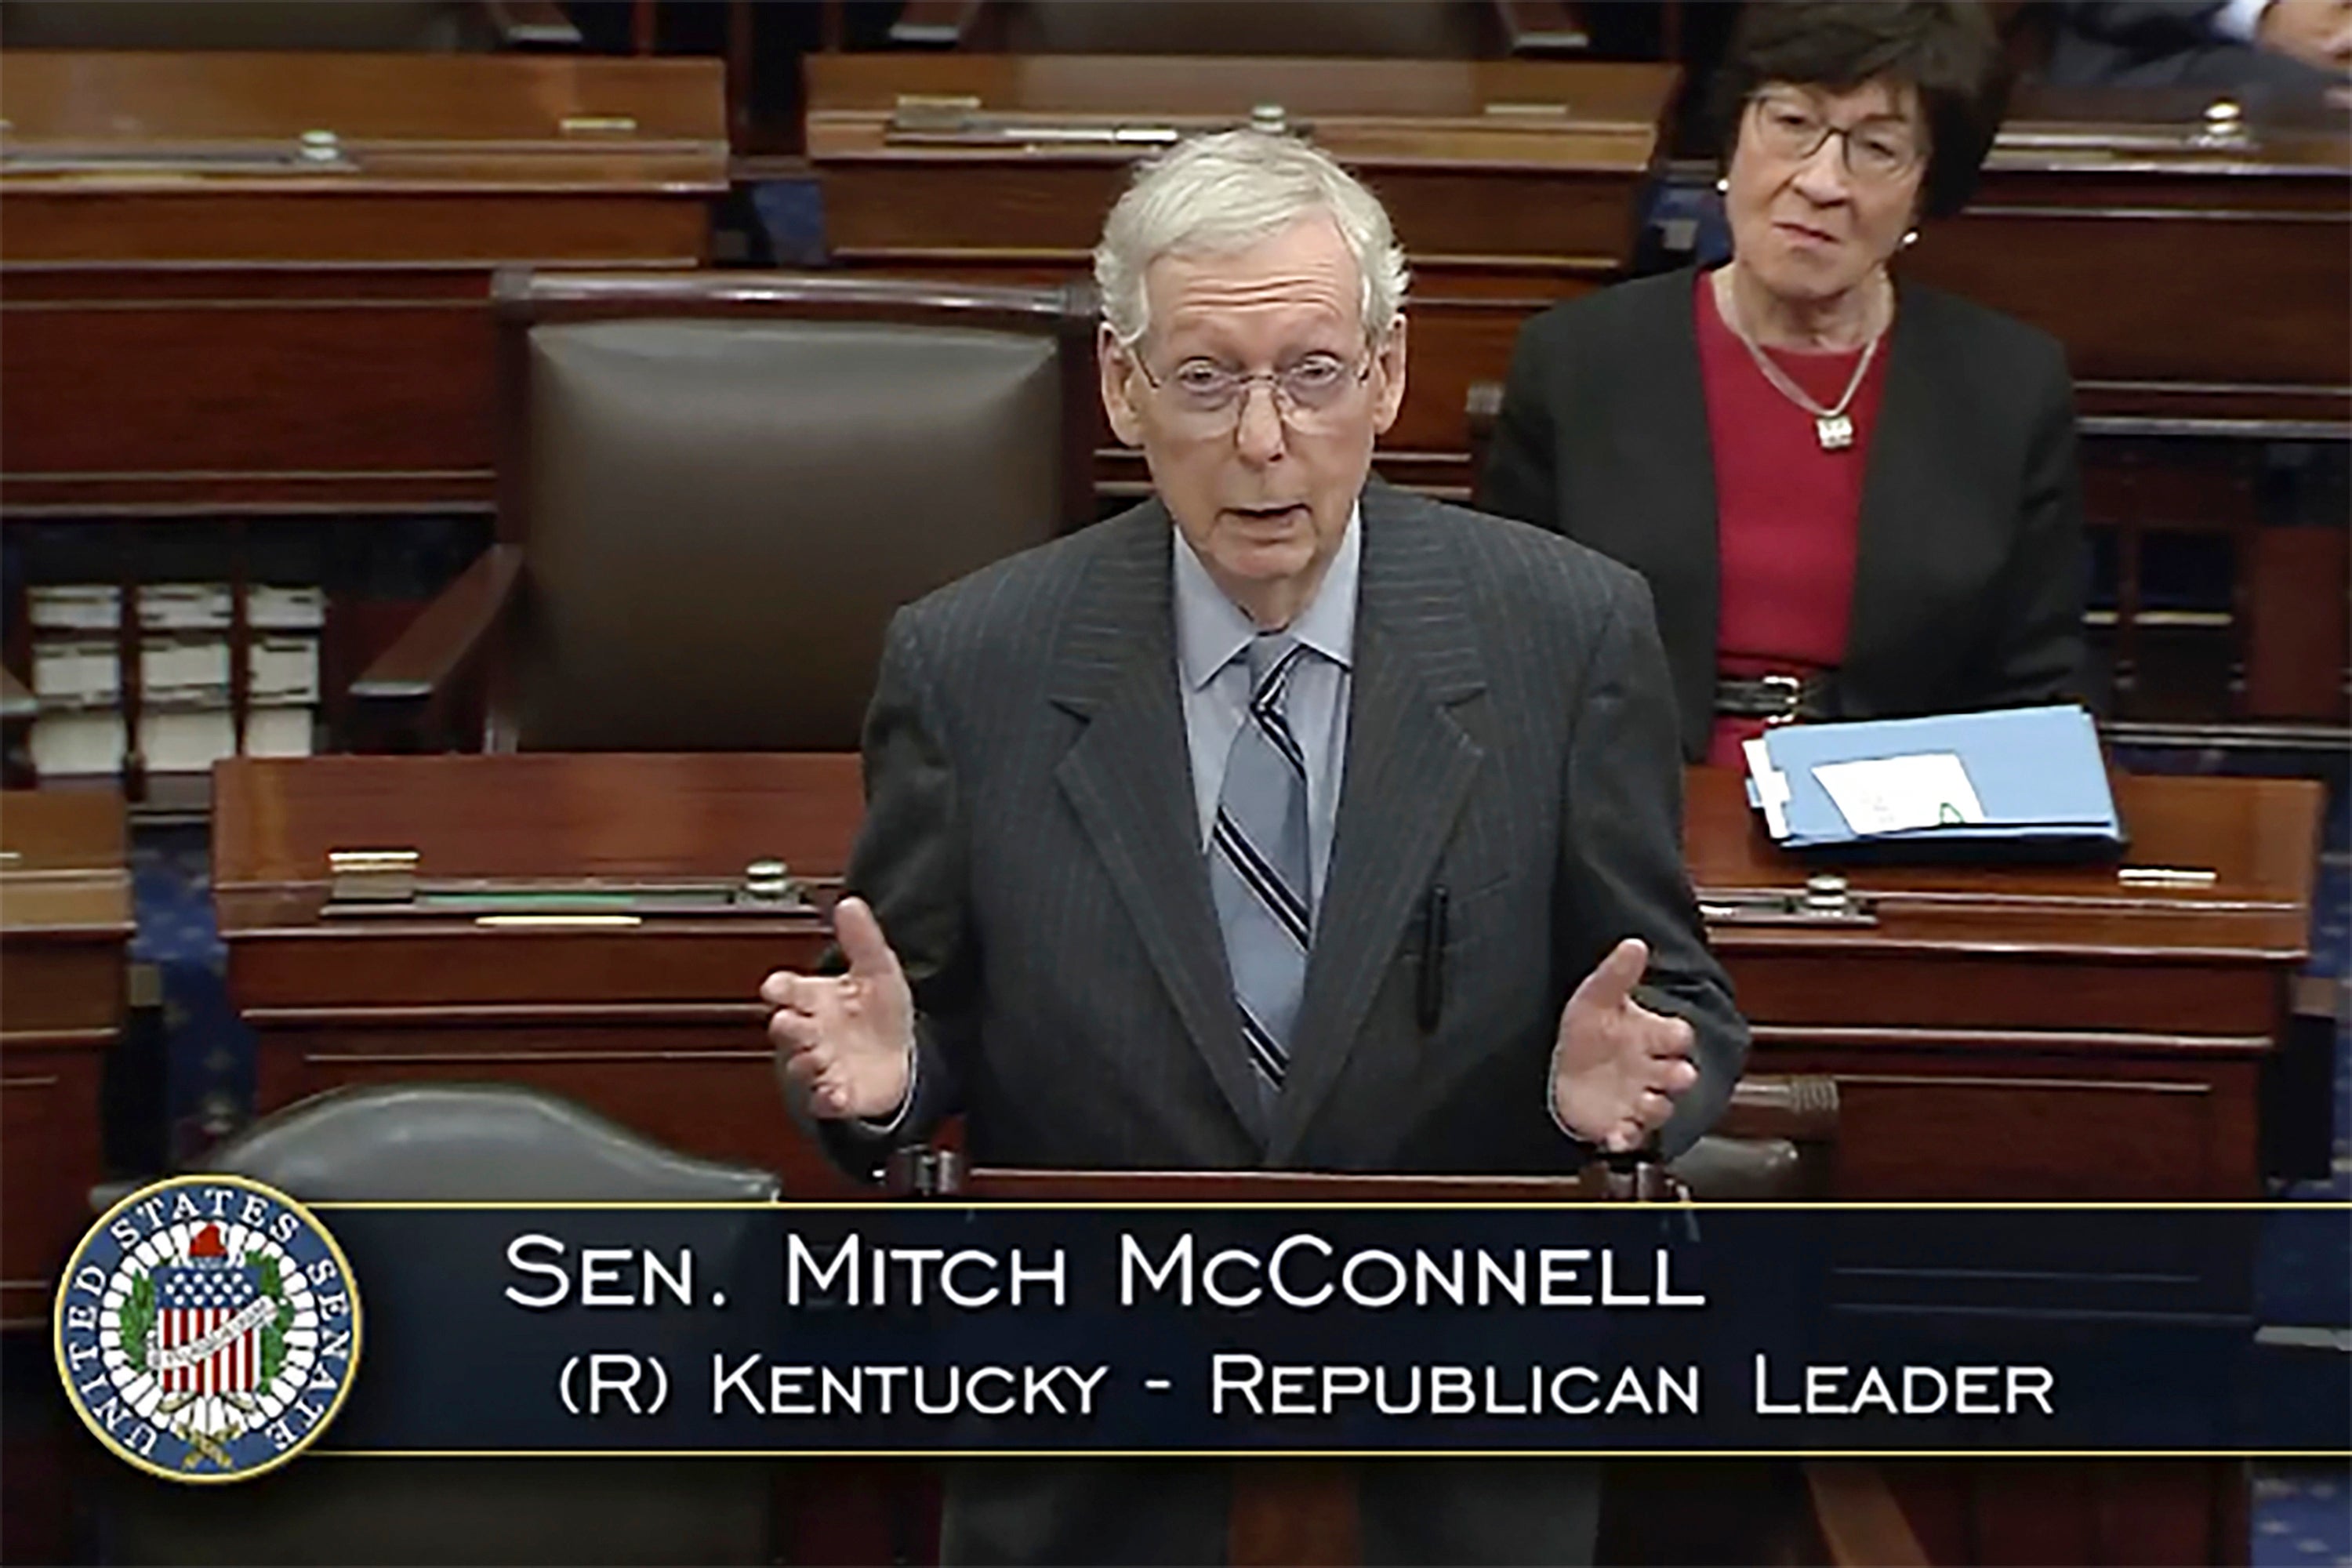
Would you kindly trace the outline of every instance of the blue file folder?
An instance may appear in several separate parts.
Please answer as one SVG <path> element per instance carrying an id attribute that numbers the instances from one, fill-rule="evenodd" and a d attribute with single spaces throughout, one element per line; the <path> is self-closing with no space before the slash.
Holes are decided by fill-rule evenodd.
<path id="1" fill-rule="evenodd" d="M 2125 843 L 2094 721 L 2080 706 L 2065 705 L 1888 721 L 1791 725 L 1767 730 L 1763 742 L 1778 784 L 1749 777 L 1750 803 L 1762 807 L 1761 789 L 1786 789 L 1779 842 L 1791 848 L 1974 847 L 1979 854 L 2067 852 L 2093 856 L 2116 853 Z M 1870 834 L 1857 833 L 1811 770 L 1823 764 L 1937 753 L 1958 756 L 1984 820 Z"/>

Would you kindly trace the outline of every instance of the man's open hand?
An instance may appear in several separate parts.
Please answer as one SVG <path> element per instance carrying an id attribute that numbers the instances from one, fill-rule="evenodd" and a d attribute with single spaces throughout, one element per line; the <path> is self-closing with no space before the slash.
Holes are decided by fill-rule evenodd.
<path id="1" fill-rule="evenodd" d="M 908 1090 L 913 1035 L 913 1004 L 904 973 L 868 904 L 852 896 L 840 900 L 834 910 L 835 939 L 849 965 L 845 974 L 823 976 L 775 971 L 760 985 L 760 997 L 776 1009 L 767 1026 L 778 1050 L 778 1072 L 787 1086 L 803 1089 L 813 1114 L 824 1119 L 886 1119 L 898 1112 Z"/>
<path id="2" fill-rule="evenodd" d="M 1560 1121 L 1579 1136 L 1614 1153 L 1637 1149 L 1671 1117 L 1676 1099 L 1697 1080 L 1697 1069 L 1690 1058 L 1695 1035 L 1687 1021 L 1651 1012 L 1635 1002 L 1632 993 L 1645 971 L 1649 950 L 1639 938 L 1622 941 L 1579 986 L 1563 1009 L 1552 1064 L 1552 1104 Z"/>

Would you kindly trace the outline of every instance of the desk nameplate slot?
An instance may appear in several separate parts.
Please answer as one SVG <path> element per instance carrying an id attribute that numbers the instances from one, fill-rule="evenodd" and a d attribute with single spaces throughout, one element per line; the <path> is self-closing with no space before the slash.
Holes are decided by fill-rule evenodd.
<path id="1" fill-rule="evenodd" d="M 794 878 L 779 862 L 759 862 L 742 878 L 634 879 L 446 879 L 392 878 L 372 883 L 366 879 L 338 878 L 320 913 L 333 921 L 446 920 L 501 928 L 597 928 L 635 925 L 647 920 L 822 917 L 840 892 L 839 878 Z"/>

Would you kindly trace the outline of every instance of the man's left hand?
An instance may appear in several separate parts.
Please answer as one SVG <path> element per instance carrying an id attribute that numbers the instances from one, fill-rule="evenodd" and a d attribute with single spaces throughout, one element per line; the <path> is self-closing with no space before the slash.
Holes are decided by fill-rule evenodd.
<path id="1" fill-rule="evenodd" d="M 1622 940 L 1579 986 L 1563 1009 L 1552 1061 L 1551 1100 L 1559 1121 L 1573 1133 L 1614 1153 L 1636 1150 L 1670 1119 L 1676 1099 L 1697 1080 L 1697 1068 L 1690 1059 L 1695 1033 L 1687 1021 L 1649 1011 L 1632 996 L 1646 968 L 1649 949 L 1640 939 Z"/>

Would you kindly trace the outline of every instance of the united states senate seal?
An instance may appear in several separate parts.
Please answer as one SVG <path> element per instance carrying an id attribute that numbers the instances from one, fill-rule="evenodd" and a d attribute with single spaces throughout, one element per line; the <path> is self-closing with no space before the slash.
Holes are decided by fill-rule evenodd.
<path id="1" fill-rule="evenodd" d="M 100 1441 L 126 1461 L 157 1477 L 198 1484 L 241 1479 L 266 1472 L 296 1457 L 330 1426 L 352 1384 L 362 1348 L 361 1304 L 351 1266 L 324 1226 L 301 1205 L 260 1183 L 236 1176 L 190 1175 L 158 1182 L 117 1203 L 85 1236 L 68 1264 L 54 1312 L 57 1362 L 71 1404 Z"/>

